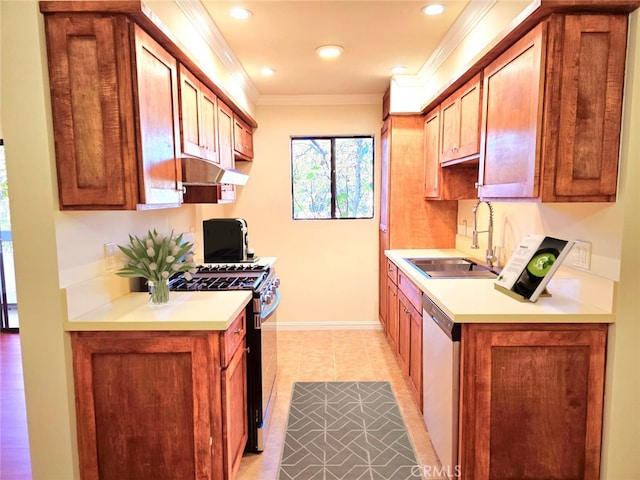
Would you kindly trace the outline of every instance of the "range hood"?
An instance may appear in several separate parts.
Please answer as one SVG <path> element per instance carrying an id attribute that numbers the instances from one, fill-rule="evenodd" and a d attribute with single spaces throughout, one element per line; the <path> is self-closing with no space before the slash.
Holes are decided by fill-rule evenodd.
<path id="1" fill-rule="evenodd" d="M 241 171 L 229 168 L 224 168 L 214 162 L 194 157 L 182 157 L 182 181 L 183 185 L 216 185 L 221 184 L 244 185 L 247 183 L 249 176 Z"/>

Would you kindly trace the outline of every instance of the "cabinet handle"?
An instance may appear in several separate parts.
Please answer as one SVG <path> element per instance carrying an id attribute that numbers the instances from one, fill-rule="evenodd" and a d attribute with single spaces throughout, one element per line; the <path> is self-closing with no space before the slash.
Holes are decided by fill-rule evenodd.
<path id="1" fill-rule="evenodd" d="M 243 333 L 243 329 L 238 329 L 233 332 L 235 335 L 239 335 L 239 334 Z"/>

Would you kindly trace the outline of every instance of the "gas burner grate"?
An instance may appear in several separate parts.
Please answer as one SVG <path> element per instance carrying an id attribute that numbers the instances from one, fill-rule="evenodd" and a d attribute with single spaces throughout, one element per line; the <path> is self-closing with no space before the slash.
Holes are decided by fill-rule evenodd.
<path id="1" fill-rule="evenodd" d="M 269 265 L 249 264 L 205 264 L 197 266 L 197 273 L 223 273 L 246 272 L 264 272 L 269 270 Z"/>
<path id="2" fill-rule="evenodd" d="M 208 265 L 200 265 L 190 281 L 182 275 L 170 281 L 170 289 L 174 291 L 212 291 L 235 290 L 258 290 L 259 286 L 269 274 L 269 267 L 261 265 L 253 265 L 254 269 L 241 268 L 228 270 L 228 265 L 223 266 L 215 265 L 213 269 Z M 225 267 L 224 271 L 220 267 Z"/>

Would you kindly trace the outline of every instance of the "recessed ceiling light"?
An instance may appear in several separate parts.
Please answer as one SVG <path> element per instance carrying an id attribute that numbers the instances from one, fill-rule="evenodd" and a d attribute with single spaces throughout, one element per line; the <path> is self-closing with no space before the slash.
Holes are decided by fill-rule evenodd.
<path id="1" fill-rule="evenodd" d="M 240 19 L 242 20 L 250 18 L 252 16 L 252 12 L 249 10 L 245 8 L 241 7 L 235 7 L 231 9 L 230 9 L 228 13 L 232 17 L 236 19 Z"/>
<path id="2" fill-rule="evenodd" d="M 269 67 L 263 67 L 260 71 L 261 75 L 264 76 L 270 76 L 274 75 L 275 71 L 273 68 Z"/>
<path id="3" fill-rule="evenodd" d="M 423 14 L 432 16 L 435 15 L 439 15 L 443 13 L 445 9 L 444 5 L 440 4 L 431 4 L 424 6 L 421 10 Z"/>
<path id="4" fill-rule="evenodd" d="M 392 74 L 401 74 L 406 72 L 407 68 L 406 66 L 402 65 L 399 65 L 392 67 L 390 70 Z"/>
<path id="5" fill-rule="evenodd" d="M 316 52 L 320 57 L 325 58 L 334 58 L 340 56 L 343 51 L 343 47 L 336 45 L 324 45 L 317 48 Z"/>

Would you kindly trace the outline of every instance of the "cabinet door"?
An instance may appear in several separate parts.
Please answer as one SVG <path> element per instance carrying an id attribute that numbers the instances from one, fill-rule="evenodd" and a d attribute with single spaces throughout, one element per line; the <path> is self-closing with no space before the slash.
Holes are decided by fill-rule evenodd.
<path id="1" fill-rule="evenodd" d="M 387 338 L 394 352 L 397 352 L 398 340 L 399 305 L 398 298 L 398 290 L 397 285 L 388 280 L 387 283 Z"/>
<path id="2" fill-rule="evenodd" d="M 251 128 L 243 121 L 237 117 L 234 116 L 234 149 L 236 153 L 240 154 L 241 159 L 249 160 L 253 158 L 253 134 Z"/>
<path id="3" fill-rule="evenodd" d="M 388 117 L 384 122 L 381 131 L 381 170 L 380 193 L 380 230 L 385 231 L 388 235 L 389 221 L 390 181 L 390 148 L 391 136 L 390 127 L 391 121 Z"/>
<path id="4" fill-rule="evenodd" d="M 398 290 L 398 300 L 399 306 L 398 321 L 397 356 L 401 369 L 406 378 L 409 373 L 410 353 L 410 340 L 411 318 L 411 304 L 401 290 Z"/>
<path id="5" fill-rule="evenodd" d="M 627 15 L 555 15 L 550 20 L 548 51 L 554 53 L 547 62 L 548 81 L 545 117 L 542 201 L 614 201 L 616 197 L 626 48 Z"/>
<path id="6" fill-rule="evenodd" d="M 236 351 L 228 366 L 222 373 L 223 423 L 223 440 L 225 444 L 225 454 L 224 463 L 225 479 L 232 479 L 236 477 L 248 437 L 247 398 L 246 383 L 247 385 L 245 340 L 243 340 Z"/>
<path id="7" fill-rule="evenodd" d="M 440 114 L 439 108 L 438 108 L 426 115 L 424 124 L 425 160 L 425 183 L 424 194 L 425 198 L 429 198 L 436 199 L 440 197 L 440 193 L 439 189 L 441 172 L 439 157 Z"/>
<path id="8" fill-rule="evenodd" d="M 202 157 L 215 163 L 219 163 L 218 150 L 217 112 L 218 108 L 217 103 L 218 101 L 216 95 L 205 86 L 201 84 L 200 99 L 201 125 L 202 129 L 201 138 L 203 149 Z"/>
<path id="9" fill-rule="evenodd" d="M 385 333 L 386 334 L 388 330 L 387 298 L 387 286 L 388 278 L 385 272 L 388 260 L 384 253 L 385 250 L 388 249 L 388 237 L 386 233 L 379 229 L 379 318 Z"/>
<path id="10" fill-rule="evenodd" d="M 480 75 L 477 75 L 460 90 L 460 96 L 459 100 L 460 108 L 459 138 L 456 157 L 463 158 L 479 154 L 480 148 L 480 138 L 482 85 L 480 79 Z"/>
<path id="11" fill-rule="evenodd" d="M 542 114 L 542 100 L 544 60 L 542 53 L 546 35 L 546 24 L 540 24 L 489 65 L 484 71 L 482 139 L 482 146 L 480 158 L 479 197 L 508 198 L 532 198 L 538 196 L 539 176 L 540 129 Z"/>
<path id="12" fill-rule="evenodd" d="M 135 28 L 136 74 L 136 87 L 139 124 L 139 153 L 138 157 L 140 194 L 141 207 L 166 204 L 180 204 L 182 197 L 179 126 L 177 61 L 136 24 Z"/>
<path id="13" fill-rule="evenodd" d="M 201 103 L 200 82 L 181 64 L 179 69 L 180 79 L 180 119 L 182 152 L 185 154 L 200 157 L 203 143 L 201 139 L 202 130 L 201 121 L 202 114 L 201 109 Z"/>
<path id="14" fill-rule="evenodd" d="M 459 97 L 455 94 L 442 103 L 440 107 L 440 114 L 441 136 L 439 158 L 439 162 L 444 162 L 455 158 L 459 140 L 460 114 L 460 108 Z"/>
<path id="15" fill-rule="evenodd" d="M 179 68 L 180 80 L 180 120 L 182 153 L 209 160 L 215 163 L 219 162 L 217 151 L 218 140 L 217 135 L 217 97 L 188 70 L 181 64 Z"/>
<path id="16" fill-rule="evenodd" d="M 73 332 L 72 337 L 74 375 L 75 382 L 78 446 L 81 479 L 130 480 L 160 478 L 205 480 L 211 477 L 211 460 L 209 449 L 211 435 L 210 398 L 210 386 L 216 375 L 211 372 L 210 355 L 206 335 L 177 337 L 153 332 Z"/>
<path id="17" fill-rule="evenodd" d="M 218 128 L 219 150 L 220 163 L 223 168 L 232 168 L 235 166 L 234 161 L 234 146 L 233 141 L 234 125 L 233 112 L 228 106 L 221 101 L 218 101 Z M 235 186 L 224 184 L 220 186 L 220 203 L 227 203 L 235 201 Z"/>
<path id="18" fill-rule="evenodd" d="M 96 18 L 83 15 L 58 16 L 46 15 L 45 20 L 54 135 L 55 139 L 58 190 L 61 209 L 133 209 L 138 202 L 136 171 L 133 97 L 130 84 L 132 75 L 129 36 L 130 24 L 124 16 L 109 16 Z"/>
<path id="19" fill-rule="evenodd" d="M 480 142 L 481 96 L 481 89 L 480 74 L 476 76 L 453 94 L 441 104 L 440 109 L 441 125 L 440 162 L 446 162 L 479 154 Z"/>
<path id="20" fill-rule="evenodd" d="M 460 461 L 463 478 L 574 479 L 599 480 L 605 366 L 605 354 L 607 325 L 495 325 L 465 324 L 462 331 Z"/>
<path id="21" fill-rule="evenodd" d="M 422 364 L 422 313 L 414 308 L 410 308 L 410 352 L 408 366 L 408 377 L 410 386 L 415 399 L 422 411 Z"/>

